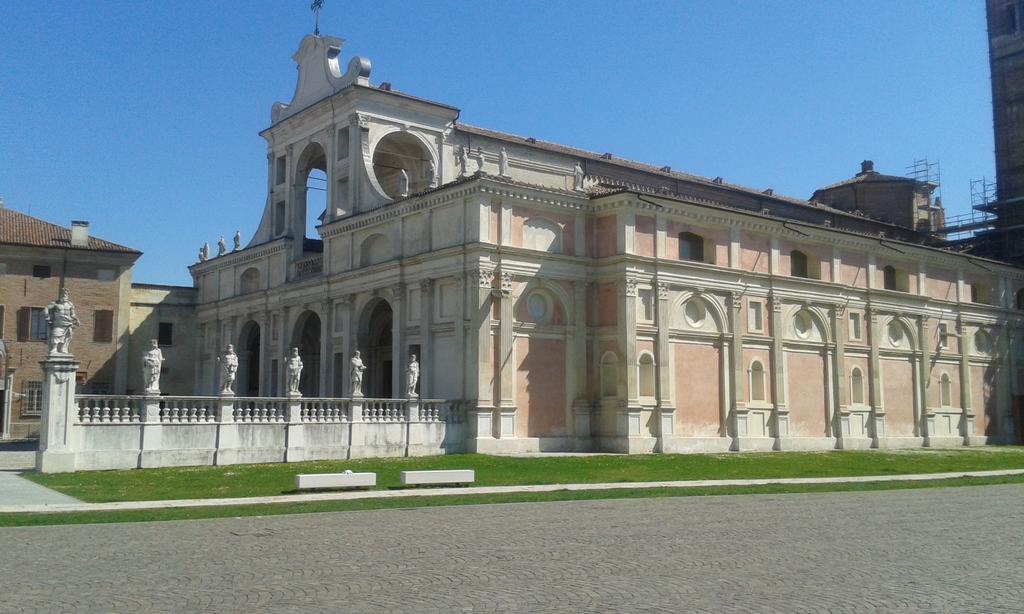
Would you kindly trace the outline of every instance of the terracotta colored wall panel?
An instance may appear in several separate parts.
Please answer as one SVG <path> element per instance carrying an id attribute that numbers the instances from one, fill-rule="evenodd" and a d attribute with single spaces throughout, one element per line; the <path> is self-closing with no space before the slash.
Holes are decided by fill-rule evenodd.
<path id="1" fill-rule="evenodd" d="M 790 421 L 790 432 L 791 436 L 812 437 L 825 437 L 825 432 L 826 417 L 825 371 L 823 357 L 812 354 L 789 353 L 787 357 Z"/>
<path id="2" fill-rule="evenodd" d="M 655 218 L 644 216 L 636 216 L 635 221 L 635 235 L 634 242 L 636 254 L 645 257 L 653 257 L 655 254 Z"/>
<path id="3" fill-rule="evenodd" d="M 912 366 L 908 360 L 881 359 L 882 373 L 882 382 L 884 389 L 884 406 L 886 413 L 885 425 L 887 434 L 891 436 L 914 436 L 913 387 Z"/>
<path id="4" fill-rule="evenodd" d="M 712 346 L 680 343 L 673 346 L 675 364 L 674 369 L 676 399 L 676 425 L 677 435 L 683 437 L 718 437 L 720 425 L 720 396 L 719 349 Z"/>
<path id="5" fill-rule="evenodd" d="M 517 368 L 517 435 L 530 437 L 561 436 L 566 434 L 565 407 L 565 343 L 561 340 L 528 338 L 518 338 L 516 342 Z"/>

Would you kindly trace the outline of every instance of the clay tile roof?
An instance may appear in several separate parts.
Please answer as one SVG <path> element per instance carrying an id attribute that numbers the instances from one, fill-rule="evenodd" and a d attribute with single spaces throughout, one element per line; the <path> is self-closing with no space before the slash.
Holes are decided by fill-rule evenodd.
<path id="1" fill-rule="evenodd" d="M 132 254 L 142 254 L 137 250 L 90 236 L 87 247 L 73 247 L 70 242 L 72 230 L 4 207 L 0 207 L 0 244 L 55 248 L 81 249 Z"/>

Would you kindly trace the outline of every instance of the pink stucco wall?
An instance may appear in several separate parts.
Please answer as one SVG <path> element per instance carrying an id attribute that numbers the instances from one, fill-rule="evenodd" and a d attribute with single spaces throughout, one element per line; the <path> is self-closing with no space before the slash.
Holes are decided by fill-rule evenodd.
<path id="1" fill-rule="evenodd" d="M 516 354 L 518 358 L 516 386 L 517 418 L 517 436 L 525 437 L 561 436 L 566 434 L 565 357 L 565 342 L 560 339 L 516 338 Z"/>
<path id="2" fill-rule="evenodd" d="M 634 250 L 637 255 L 648 257 L 654 257 L 655 253 L 655 219 L 652 217 L 638 215 L 635 219 L 634 232 Z"/>
<path id="3" fill-rule="evenodd" d="M 927 272 L 927 280 L 925 288 L 927 296 L 936 299 L 950 301 L 956 301 L 956 272 L 939 269 L 929 269 Z"/>
<path id="4" fill-rule="evenodd" d="M 595 254 L 599 257 L 608 256 L 616 254 L 617 249 L 616 234 L 616 216 L 605 216 L 597 219 L 595 226 Z"/>
<path id="5" fill-rule="evenodd" d="M 499 243 L 500 233 L 500 211 L 501 207 L 500 203 L 493 203 L 490 208 L 489 233 L 489 241 L 494 244 Z"/>
<path id="6" fill-rule="evenodd" d="M 976 435 L 983 435 L 994 436 L 998 433 L 997 398 L 997 369 L 993 366 L 986 367 L 978 365 L 970 367 L 971 383 L 972 410 L 974 414 L 974 431 Z"/>
<path id="7" fill-rule="evenodd" d="M 598 316 L 597 318 L 599 326 L 614 326 L 617 322 L 617 286 L 613 283 L 603 283 L 598 286 L 597 298 L 598 304 Z"/>
<path id="8" fill-rule="evenodd" d="M 913 387 L 912 365 L 909 361 L 896 359 L 881 359 L 882 378 L 884 390 L 884 407 L 886 412 L 885 425 L 887 434 L 891 436 L 914 436 Z"/>
<path id="9" fill-rule="evenodd" d="M 768 238 L 748 235 L 743 237 L 741 244 L 740 264 L 743 270 L 757 272 L 768 273 L 770 265 L 769 261 L 770 257 L 769 247 L 770 243 Z"/>
<path id="10" fill-rule="evenodd" d="M 719 435 L 720 421 L 720 396 L 719 349 L 708 345 L 679 343 L 673 345 L 675 363 L 674 368 L 676 403 L 676 425 L 677 435 L 683 437 L 713 437 Z"/>
<path id="11" fill-rule="evenodd" d="M 867 288 L 867 257 L 859 254 L 851 253 L 843 253 L 841 256 L 840 279 L 842 284 L 860 288 Z"/>
<path id="12" fill-rule="evenodd" d="M 958 364 L 939 363 L 930 369 L 928 384 L 926 391 L 927 397 L 927 407 L 932 408 L 937 408 L 941 407 L 940 381 L 943 373 L 949 374 L 950 382 L 950 408 L 961 408 L 959 366 Z"/>
<path id="13" fill-rule="evenodd" d="M 823 357 L 817 355 L 800 353 L 789 353 L 787 359 L 790 418 L 790 432 L 791 436 L 814 437 L 824 437 L 826 421 L 825 368 Z"/>

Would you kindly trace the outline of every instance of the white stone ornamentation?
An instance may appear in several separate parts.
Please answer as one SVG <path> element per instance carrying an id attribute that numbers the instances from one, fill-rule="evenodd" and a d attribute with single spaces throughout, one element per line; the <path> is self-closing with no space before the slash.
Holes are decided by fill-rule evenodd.
<path id="1" fill-rule="evenodd" d="M 407 197 L 409 194 L 409 178 L 408 174 L 405 169 L 400 169 L 399 176 L 399 195 L 402 197 Z"/>
<path id="2" fill-rule="evenodd" d="M 412 354 L 407 369 L 407 377 L 408 381 L 407 396 L 410 398 L 415 398 L 419 396 L 416 391 L 416 387 L 419 379 L 420 367 L 415 354 Z"/>
<path id="3" fill-rule="evenodd" d="M 363 397 L 362 388 L 363 372 L 367 370 L 361 358 L 360 351 L 356 349 L 351 360 L 351 368 L 350 373 L 352 392 L 352 397 Z"/>
<path id="4" fill-rule="evenodd" d="M 468 149 L 466 146 L 462 146 L 457 157 L 457 164 L 459 167 L 460 176 L 467 176 L 469 173 L 469 160 Z"/>
<path id="5" fill-rule="evenodd" d="M 236 230 L 236 232 L 233 237 L 233 251 L 239 251 L 241 248 L 241 237 L 240 230 Z"/>
<path id="6" fill-rule="evenodd" d="M 482 149 L 478 147 L 477 152 L 477 157 L 476 161 L 477 165 L 477 172 L 484 172 L 485 157 L 484 153 Z"/>
<path id="7" fill-rule="evenodd" d="M 509 177 L 509 158 L 506 150 L 503 146 L 499 153 L 499 176 L 504 177 Z"/>
<path id="8" fill-rule="evenodd" d="M 303 368 L 303 363 L 297 349 L 293 347 L 290 351 L 290 355 L 286 359 L 286 365 L 287 395 L 290 397 L 300 397 L 302 396 L 299 390 L 299 385 Z"/>
<path id="9" fill-rule="evenodd" d="M 150 349 L 143 354 L 142 363 L 144 386 L 144 392 L 148 395 L 160 395 L 160 377 L 162 365 L 164 359 L 161 351 L 158 345 L 158 340 L 152 338 Z"/>
<path id="10" fill-rule="evenodd" d="M 49 355 L 70 355 L 70 343 L 73 336 L 73 332 L 80 324 L 74 304 L 69 299 L 69 292 L 66 287 L 62 287 L 57 300 L 49 304 L 45 310 L 45 316 L 48 327 L 48 343 Z"/>
<path id="11" fill-rule="evenodd" d="M 224 256 L 227 252 L 227 247 L 226 242 L 222 234 L 219 238 L 217 245 L 218 245 L 218 251 L 217 256 Z"/>
<path id="12" fill-rule="evenodd" d="M 585 175 L 581 165 L 578 160 L 574 165 L 573 174 L 573 189 L 577 191 L 583 190 L 584 180 Z"/>
<path id="13" fill-rule="evenodd" d="M 232 344 L 228 344 L 223 355 L 217 358 L 220 364 L 221 378 L 221 382 L 220 395 L 229 396 L 235 394 L 233 389 L 239 363 L 237 354 L 235 352 Z"/>

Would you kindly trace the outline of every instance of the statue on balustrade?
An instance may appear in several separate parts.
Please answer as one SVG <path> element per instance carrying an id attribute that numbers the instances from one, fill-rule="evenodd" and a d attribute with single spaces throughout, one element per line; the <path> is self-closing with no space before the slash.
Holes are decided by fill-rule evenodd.
<path id="1" fill-rule="evenodd" d="M 217 245 L 218 247 L 218 251 L 217 256 L 224 256 L 227 252 L 227 247 L 226 242 L 222 234 L 219 238 Z"/>
<path id="2" fill-rule="evenodd" d="M 49 328 L 48 333 L 48 346 L 50 355 L 63 354 L 70 354 L 69 348 L 74 329 L 80 325 L 75 306 L 69 301 L 69 292 L 66 287 L 61 287 L 58 299 L 47 306 L 44 313 Z"/>
<path id="3" fill-rule="evenodd" d="M 144 390 L 146 394 L 160 394 L 160 377 L 163 360 L 162 352 L 159 347 L 157 339 L 152 339 L 150 349 L 144 353 L 142 363 L 144 382 Z"/>
<path id="4" fill-rule="evenodd" d="M 356 350 L 351 360 L 351 369 L 350 373 L 352 390 L 352 397 L 363 397 L 362 388 L 363 373 L 366 368 L 361 358 L 360 351 Z"/>
<path id="5" fill-rule="evenodd" d="M 410 355 L 410 361 L 407 370 L 408 389 L 407 390 L 409 398 L 415 398 L 418 396 L 416 390 L 420 372 L 420 367 L 415 354 Z"/>
<path id="6" fill-rule="evenodd" d="M 217 358 L 220 364 L 221 378 L 221 384 L 220 395 L 234 395 L 233 389 L 239 364 L 238 357 L 233 348 L 233 344 L 228 344 L 223 355 Z"/>
<path id="7" fill-rule="evenodd" d="M 504 177 L 509 177 L 509 158 L 506 149 L 502 147 L 499 153 L 499 176 Z"/>
<path id="8" fill-rule="evenodd" d="M 409 178 L 408 174 L 405 169 L 400 169 L 399 178 L 399 195 L 402 197 L 407 197 L 409 194 Z"/>
<path id="9" fill-rule="evenodd" d="M 303 364 L 298 352 L 298 349 L 293 347 L 290 351 L 290 355 L 286 358 L 287 389 L 287 395 L 291 397 L 300 397 L 302 396 L 299 390 L 299 386 Z"/>
<path id="10" fill-rule="evenodd" d="M 240 230 L 236 230 L 233 239 L 233 251 L 239 251 L 241 248 L 241 237 Z"/>

